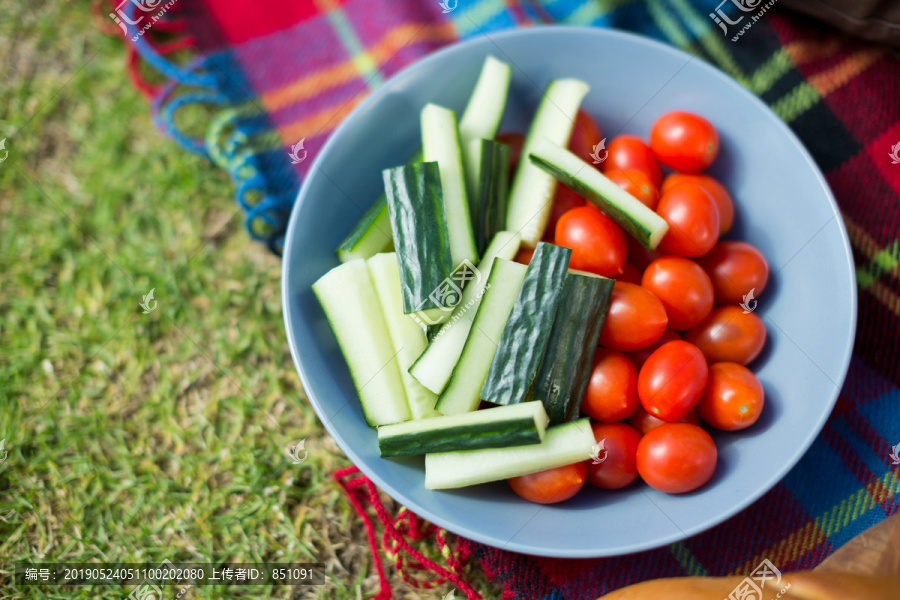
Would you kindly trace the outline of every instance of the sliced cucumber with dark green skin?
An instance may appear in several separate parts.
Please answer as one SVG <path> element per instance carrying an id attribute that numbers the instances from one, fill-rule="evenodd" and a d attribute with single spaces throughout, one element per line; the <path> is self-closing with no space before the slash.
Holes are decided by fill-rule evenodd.
<path id="1" fill-rule="evenodd" d="M 384 191 L 364 214 L 341 244 L 336 251 L 338 258 L 341 262 L 357 259 L 367 259 L 380 252 L 385 252 L 390 250 L 392 246 L 392 234 L 386 197 Z M 406 164 L 413 164 L 421 162 L 422 154 L 420 149 Z"/>
<path id="2" fill-rule="evenodd" d="M 522 245 L 526 248 L 534 248 L 543 237 L 552 209 L 557 180 L 527 160 L 520 160 L 510 188 L 506 229 L 520 232 L 523 240 Z M 522 156 L 527 157 L 536 143 L 544 137 L 563 147 L 568 144 L 579 107 L 590 87 L 584 82 L 576 79 L 558 79 L 550 82 L 538 107 L 523 145 Z"/>
<path id="3" fill-rule="evenodd" d="M 378 429 L 378 439 L 381 456 L 420 455 L 428 453 L 539 444 L 543 439 L 548 419 L 541 402 L 531 402 L 509 407 L 500 407 L 448 416 L 439 416 L 421 420 L 385 426 Z"/>
<path id="4" fill-rule="evenodd" d="M 542 402 L 553 424 L 558 424 L 578 418 L 585 391 L 591 376 L 597 343 L 606 315 L 615 281 L 594 274 L 570 271 L 566 278 L 545 354 L 534 382 L 531 398 Z"/>
<path id="5" fill-rule="evenodd" d="M 572 250 L 540 241 L 535 250 L 500 338 L 480 395 L 482 399 L 497 404 L 515 404 L 528 400 L 534 380 L 546 350 L 567 274 L 569 260 Z"/>
<path id="6" fill-rule="evenodd" d="M 547 429 L 543 442 L 533 445 L 425 454 L 425 489 L 446 489 L 457 488 L 521 476 L 584 461 L 590 458 L 595 441 L 589 419 L 585 418 Z"/>
<path id="7" fill-rule="evenodd" d="M 364 416 L 370 426 L 390 424 L 409 420 L 411 416 L 395 353 L 385 322 L 380 302 L 365 261 L 360 259 L 348 262 L 332 269 L 313 284 L 312 289 L 320 303 L 348 366 L 353 383 L 359 396 Z"/>
<path id="8" fill-rule="evenodd" d="M 480 393 L 489 369 L 499 339 L 516 299 L 518 290 L 526 272 L 526 266 L 496 257 L 493 264 L 483 297 L 459 358 L 453 370 L 449 381 L 439 398 L 435 409 L 446 415 L 474 411 L 480 403 Z"/>
<path id="9" fill-rule="evenodd" d="M 491 140 L 483 139 L 471 142 L 477 147 L 472 150 L 477 157 L 476 185 L 473 193 L 470 197 L 470 207 L 472 212 L 476 243 L 479 254 L 483 253 L 497 232 L 505 228 L 508 189 L 509 167 L 509 146 Z"/>
<path id="10" fill-rule="evenodd" d="M 467 284 L 463 290 L 462 298 L 445 324 L 436 326 L 438 330 L 429 339 L 430 343 L 410 369 L 410 373 L 427 388 L 438 394 L 444 390 L 460 357 L 484 294 L 494 259 L 499 257 L 508 260 L 513 259 L 518 251 L 520 238 L 517 233 L 502 231 L 497 233 L 485 252 L 478 266 L 479 277 Z"/>
<path id="11" fill-rule="evenodd" d="M 437 293 L 450 279 L 453 270 L 453 266 L 442 193 L 440 172 L 437 162 L 425 162 L 383 170 L 383 175 L 394 243 L 399 265 L 404 312 L 408 314 L 419 311 L 427 318 L 436 322 L 449 317 L 455 304 L 459 299 L 458 293 L 450 306 L 446 306 L 447 299 Z"/>
<path id="12" fill-rule="evenodd" d="M 453 265 L 458 266 L 467 260 L 472 265 L 479 261 L 471 221 L 456 114 L 452 110 L 433 104 L 428 104 L 422 109 L 420 117 L 424 161 L 436 161 L 439 166 L 443 201 L 449 235 L 449 242 Z"/>
<path id="13" fill-rule="evenodd" d="M 656 248 L 668 230 L 668 225 L 664 219 L 610 180 L 599 171 L 573 153 L 550 140 L 544 139 L 534 145 L 527 154 L 531 162 L 548 173 L 597 206 L 646 248 L 652 250 Z"/>

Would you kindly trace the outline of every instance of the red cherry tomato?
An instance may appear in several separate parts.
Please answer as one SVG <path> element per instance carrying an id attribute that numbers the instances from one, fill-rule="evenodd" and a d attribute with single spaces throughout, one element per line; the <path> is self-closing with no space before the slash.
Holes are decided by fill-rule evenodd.
<path id="1" fill-rule="evenodd" d="M 637 448 L 642 435 L 632 427 L 623 423 L 592 423 L 592 428 L 596 442 L 604 447 L 599 450 L 597 459 L 585 461 L 587 482 L 597 487 L 605 489 L 620 489 L 632 483 L 637 477 L 636 458 Z"/>
<path id="2" fill-rule="evenodd" d="M 636 368 L 640 369 L 652 353 L 661 346 L 671 341 L 678 340 L 682 340 L 682 336 L 671 328 L 667 328 L 659 339 L 655 342 L 641 349 L 625 353 L 632 361 Z"/>
<path id="3" fill-rule="evenodd" d="M 642 405 L 647 412 L 665 421 L 676 421 L 682 418 L 696 406 L 707 384 L 708 370 L 706 359 L 697 347 L 685 341 L 672 341 L 659 348 L 649 357 L 640 370 L 638 380 L 638 393 Z"/>
<path id="4" fill-rule="evenodd" d="M 594 145 L 599 144 L 603 138 L 599 127 L 591 116 L 580 108 L 577 113 L 572 132 L 568 146 L 569 150 L 583 160 L 592 164 L 591 153 L 592 155 Z M 601 159 L 603 155 L 600 151 Z"/>
<path id="5" fill-rule="evenodd" d="M 606 176 L 624 190 L 637 199 L 646 206 L 652 210 L 656 208 L 659 198 L 659 191 L 647 174 L 642 171 L 634 169 L 627 170 L 618 170 L 606 172 Z"/>
<path id="6" fill-rule="evenodd" d="M 658 340 L 665 330 L 668 321 L 664 306 L 653 293 L 639 286 L 618 280 L 614 285 L 609 307 L 598 343 L 605 347 L 622 351 L 636 350 L 647 346 Z"/>
<path id="7" fill-rule="evenodd" d="M 519 133 L 513 132 L 505 132 L 498 134 L 495 138 L 497 142 L 503 143 L 509 146 L 510 150 L 510 165 L 509 169 L 510 179 L 510 183 L 520 161 L 521 151 L 525 140 L 525 136 Z"/>
<path id="8" fill-rule="evenodd" d="M 529 265 L 535 251 L 535 248 L 521 248 L 517 253 L 513 261 L 521 264 Z"/>
<path id="9" fill-rule="evenodd" d="M 741 430 L 755 423 L 760 416 L 764 405 L 764 392 L 761 384 L 754 374 L 744 366 L 734 363 L 723 362 L 712 365 L 709 369 L 709 377 L 706 389 L 697 407 L 700 414 L 707 423 L 720 430 L 731 431 Z"/>
<path id="10" fill-rule="evenodd" d="M 637 389 L 638 371 L 630 360 L 621 352 L 599 347 L 595 355 L 593 367 L 581 408 L 584 414 L 598 421 L 609 422 L 621 421 L 633 413 L 639 404 Z"/>
<path id="11" fill-rule="evenodd" d="M 678 172 L 693 173 L 701 171 L 709 167 L 717 156 L 719 148 L 719 139 L 716 130 L 709 121 L 695 114 L 683 111 L 672 111 L 661 116 L 652 126 L 650 134 L 650 147 L 653 153 L 662 164 Z"/>
<path id="12" fill-rule="evenodd" d="M 642 437 L 637 450 L 637 471 L 647 484 L 657 490 L 672 494 L 689 492 L 700 487 L 710 480 L 715 470 L 717 459 L 717 451 L 711 436 L 699 426 L 683 423 L 667 423 L 652 430 Z"/>
<path id="13" fill-rule="evenodd" d="M 592 204 L 567 211 L 558 221 L 555 232 L 555 240 L 558 245 L 572 249 L 569 268 L 593 273 L 607 277 L 613 277 L 621 273 L 625 261 L 626 247 L 625 234 L 618 225 Z"/>
<path id="14" fill-rule="evenodd" d="M 632 235 L 626 235 L 626 245 L 627 251 L 626 256 L 627 260 L 633 264 L 641 271 L 647 267 L 650 263 L 664 255 L 664 253 L 657 250 L 646 250 Z"/>
<path id="15" fill-rule="evenodd" d="M 557 188 L 550 216 L 545 233 L 551 236 L 555 234 L 557 224 L 562 215 L 575 208 L 583 207 L 587 204 L 586 200 L 576 192 L 561 183 Z"/>
<path id="16" fill-rule="evenodd" d="M 718 210 L 709 193 L 699 186 L 686 184 L 674 187 L 660 198 L 656 212 L 669 224 L 669 229 L 660 243 L 659 249 L 667 253 L 691 257 L 701 256 L 710 251 L 718 240 L 719 230 Z"/>
<path id="17" fill-rule="evenodd" d="M 623 271 L 616 279 L 619 281 L 623 281 L 637 285 L 640 285 L 642 273 L 639 269 L 630 263 L 626 262 L 623 266 Z"/>
<path id="18" fill-rule="evenodd" d="M 662 182 L 662 170 L 658 161 L 648 146 L 639 137 L 632 135 L 620 135 L 613 139 L 607 148 L 609 154 L 607 158 L 601 165 L 602 172 L 606 173 L 616 170 L 625 170 L 634 169 L 644 172 L 650 179 L 653 184 L 658 187 Z"/>
<path id="19" fill-rule="evenodd" d="M 668 256 L 656 260 L 647 267 L 643 274 L 641 285 L 654 293 L 660 300 L 666 309 L 669 327 L 678 330 L 683 330 L 695 326 L 709 314 L 713 306 L 713 285 L 703 268 L 689 259 L 677 256 Z"/>
<path id="20" fill-rule="evenodd" d="M 743 302 L 743 297 L 753 290 L 754 297 L 758 297 L 766 287 L 769 274 L 768 264 L 762 253 L 748 243 L 737 241 L 721 241 L 710 252 L 697 260 L 710 277 L 715 294 L 716 304 L 739 304 Z"/>
<path id="21" fill-rule="evenodd" d="M 694 344 L 699 348 L 710 364 L 720 362 L 733 362 L 746 365 L 758 356 L 765 344 L 766 336 L 766 329 L 762 320 L 753 313 L 744 311 L 741 307 L 727 306 L 713 310 L 707 318 L 695 327 L 685 332 L 685 340 Z"/>
<path id="22" fill-rule="evenodd" d="M 641 405 L 636 410 L 626 421 L 629 424 L 637 430 L 643 435 L 655 428 L 668 422 L 649 414 Z M 683 417 L 674 422 L 684 423 L 688 423 L 696 425 L 700 425 L 700 416 L 696 408 Z"/>
<path id="23" fill-rule="evenodd" d="M 508 479 L 510 485 L 515 493 L 521 497 L 534 503 L 545 504 L 557 503 L 573 497 L 584 485 L 586 478 L 586 470 L 583 462 L 577 463 Z"/>
<path id="24" fill-rule="evenodd" d="M 695 183 L 700 185 L 710 194 L 717 206 L 720 224 L 720 235 L 727 233 L 732 227 L 734 219 L 734 206 L 732 197 L 724 186 L 711 176 L 703 174 L 689 174 L 673 173 L 665 178 L 659 192 L 661 194 L 665 193 L 677 185 L 684 183 Z"/>

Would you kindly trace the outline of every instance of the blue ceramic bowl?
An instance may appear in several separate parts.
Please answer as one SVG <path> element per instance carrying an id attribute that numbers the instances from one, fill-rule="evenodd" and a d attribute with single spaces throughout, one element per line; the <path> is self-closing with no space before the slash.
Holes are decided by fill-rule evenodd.
<path id="1" fill-rule="evenodd" d="M 290 219 L 283 264 L 283 303 L 287 337 L 303 386 L 325 427 L 352 461 L 386 493 L 423 517 L 451 531 L 489 545 L 536 555 L 567 557 L 598 557 L 636 552 L 683 540 L 734 516 L 766 492 L 796 464 L 818 434 L 836 401 L 851 355 L 856 319 L 856 290 L 850 245 L 835 202 L 821 173 L 794 134 L 763 103 L 723 73 L 671 47 L 619 31 L 570 27 L 543 27 L 490 34 L 442 49 L 397 74 L 356 108 L 317 153 Z M 574 76 L 591 84 L 584 106 L 610 139 L 618 133 L 634 133 L 646 139 L 653 121 L 664 112 L 679 108 L 702 114 L 714 124 L 721 137 L 721 151 L 710 173 L 725 183 L 736 201 L 736 220 L 729 237 L 750 242 L 767 256 L 772 277 L 756 308 L 768 327 L 768 342 L 753 366 L 766 391 L 766 407 L 759 422 L 743 432 L 715 435 L 720 457 L 713 479 L 698 491 L 678 496 L 656 492 L 640 482 L 616 493 L 588 487 L 569 502 L 543 507 L 518 498 L 504 481 L 456 491 L 430 491 L 423 488 L 423 459 L 382 460 L 379 456 L 375 432 L 366 426 L 345 364 L 310 285 L 337 263 L 334 249 L 381 190 L 381 169 L 403 163 L 419 146 L 419 110 L 431 101 L 461 112 L 487 54 L 492 54 L 514 66 L 511 91 L 501 131 L 524 131 L 549 79 Z"/>

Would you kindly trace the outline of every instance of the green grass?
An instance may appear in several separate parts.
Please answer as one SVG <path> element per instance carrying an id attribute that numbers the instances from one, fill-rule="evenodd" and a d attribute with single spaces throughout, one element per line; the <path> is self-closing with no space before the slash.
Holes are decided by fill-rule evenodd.
<path id="1" fill-rule="evenodd" d="M 15 587 L 10 578 L 16 562 L 203 562 L 322 561 L 328 565 L 329 584 L 320 588 L 298 588 L 300 598 L 358 598 L 377 591 L 362 527 L 329 474 L 350 463 L 320 425 L 299 384 L 284 337 L 280 301 L 280 261 L 246 236 L 228 177 L 205 160 L 184 152 L 152 127 L 147 104 L 126 78 L 123 40 L 97 33 L 88 1 L 22 3 L 0 0 L 0 72 L 0 139 L 7 138 L 8 158 L 0 167 L 0 433 L 10 454 L 0 466 L 0 598 L 125 598 L 131 589 L 112 588 Z M 290 597 L 287 589 L 196 587 L 182 598 Z M 302 465 L 292 465 L 286 448 L 303 437 L 310 455 Z M 438 598 L 434 591 L 418 592 L 393 576 L 397 598 Z M 152 287 L 158 306 L 144 315 L 138 303 Z M 203 131 L 204 113 L 197 111 L 184 117 L 194 131 Z"/>

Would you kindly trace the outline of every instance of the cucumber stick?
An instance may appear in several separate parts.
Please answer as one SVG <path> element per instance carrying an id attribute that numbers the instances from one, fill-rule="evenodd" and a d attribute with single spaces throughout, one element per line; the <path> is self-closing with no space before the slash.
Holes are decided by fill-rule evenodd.
<path id="1" fill-rule="evenodd" d="M 472 173 L 476 180 L 474 191 L 469 197 L 477 250 L 482 253 L 498 231 L 505 227 L 507 205 L 510 151 L 507 145 L 487 139 L 481 139 L 471 142 L 477 147 L 474 151 L 477 158 L 474 172 L 467 170 L 467 175 Z"/>
<path id="2" fill-rule="evenodd" d="M 533 249 L 542 238 L 550 216 L 557 183 L 555 178 L 527 160 L 520 161 L 511 185 L 505 230 L 521 231 L 524 247 Z M 539 105 L 522 148 L 522 156 L 527 157 L 538 142 L 545 137 L 560 146 L 566 146 L 569 141 L 578 109 L 589 88 L 585 82 L 575 79 L 558 79 L 550 82 Z"/>
<path id="3" fill-rule="evenodd" d="M 533 165 L 542 169 L 596 205 L 646 248 L 652 250 L 656 248 L 668 230 L 668 225 L 664 219 L 620 187 L 611 181 L 595 168 L 553 140 L 543 139 L 534 144 L 523 156 L 528 156 Z"/>
<path id="4" fill-rule="evenodd" d="M 438 164 L 433 161 L 383 170 L 383 175 L 393 237 L 398 260 L 404 313 L 419 312 L 433 323 L 450 317 L 452 306 L 459 300 L 459 294 L 442 296 L 440 292 L 448 281 L 453 271 L 453 266 L 442 194 L 441 181 Z"/>
<path id="5" fill-rule="evenodd" d="M 392 245 L 392 235 L 386 197 L 383 191 L 373 204 L 364 214 L 341 244 L 336 251 L 339 261 L 344 262 L 355 259 L 367 259 L 380 252 L 388 252 Z M 406 164 L 413 164 L 421 162 L 422 154 L 420 149 Z"/>
<path id="6" fill-rule="evenodd" d="M 543 440 L 548 418 L 541 402 L 532 402 L 508 407 L 500 407 L 449 416 L 440 416 L 423 420 L 384 426 L 378 429 L 378 439 L 381 456 L 412 455 L 421 455 L 426 453 L 539 444 Z"/>
<path id="7" fill-rule="evenodd" d="M 568 265 L 572 250 L 540 241 L 532 257 L 510 313 L 502 332 L 480 395 L 483 400 L 498 404 L 515 404 L 528 400 L 537 371 L 544 357 L 567 274 Z"/>
<path id="8" fill-rule="evenodd" d="M 566 277 L 544 358 L 535 378 L 531 399 L 542 401 L 554 425 L 573 420 L 578 417 L 582 400 L 592 372 L 597 343 L 610 302 L 614 280 L 587 273 L 570 271 Z"/>
<path id="9" fill-rule="evenodd" d="M 443 202 L 449 236 L 450 249 L 453 265 L 457 266 L 467 260 L 473 264 L 477 263 L 478 257 L 472 228 L 462 160 L 461 148 L 455 112 L 434 104 L 427 104 L 422 110 L 420 115 L 423 150 L 423 160 L 427 162 L 437 162 L 439 167 Z"/>
<path id="10" fill-rule="evenodd" d="M 470 199 L 478 193 L 478 179 L 480 155 L 476 142 L 481 139 L 492 140 L 497 134 L 505 109 L 511 77 L 511 66 L 489 55 L 484 62 L 477 82 L 459 124 L 459 132 L 465 168 L 467 191 Z"/>
<path id="11" fill-rule="evenodd" d="M 398 364 L 387 328 L 378 296 L 364 259 L 350 261 L 332 269 L 313 284 L 312 289 L 319 301 L 348 366 L 353 383 L 357 391 L 366 421 L 371 426 L 390 424 L 409 420 L 411 416 L 408 406 Z"/>
<path id="12" fill-rule="evenodd" d="M 436 409 L 443 414 L 447 415 L 473 411 L 479 406 L 480 394 L 505 323 L 515 302 L 518 290 L 526 273 L 526 266 L 496 257 L 493 264 L 483 297 L 457 363 L 445 388 L 439 397 Z"/>
<path id="13" fill-rule="evenodd" d="M 588 418 L 575 421 L 547 429 L 543 442 L 533 445 L 425 454 L 425 489 L 446 489 L 463 487 L 530 474 L 590 459 L 595 440 Z"/>
<path id="14" fill-rule="evenodd" d="M 484 290 L 491 272 L 491 266 L 495 258 L 512 259 L 518 251 L 520 238 L 517 233 L 502 231 L 496 234 L 477 267 L 480 275 L 463 289 L 462 298 L 451 316 L 431 340 L 429 345 L 408 371 L 423 385 L 438 395 L 444 390 L 459 359 L 474 320 L 484 295 Z"/>
<path id="15" fill-rule="evenodd" d="M 438 396 L 420 384 L 408 371 L 410 367 L 427 346 L 426 332 L 411 318 L 403 312 L 400 276 L 396 253 L 380 253 L 368 259 L 367 265 L 379 299 L 385 322 L 399 368 L 410 412 L 413 419 L 423 419 L 437 414 L 434 408 Z"/>

